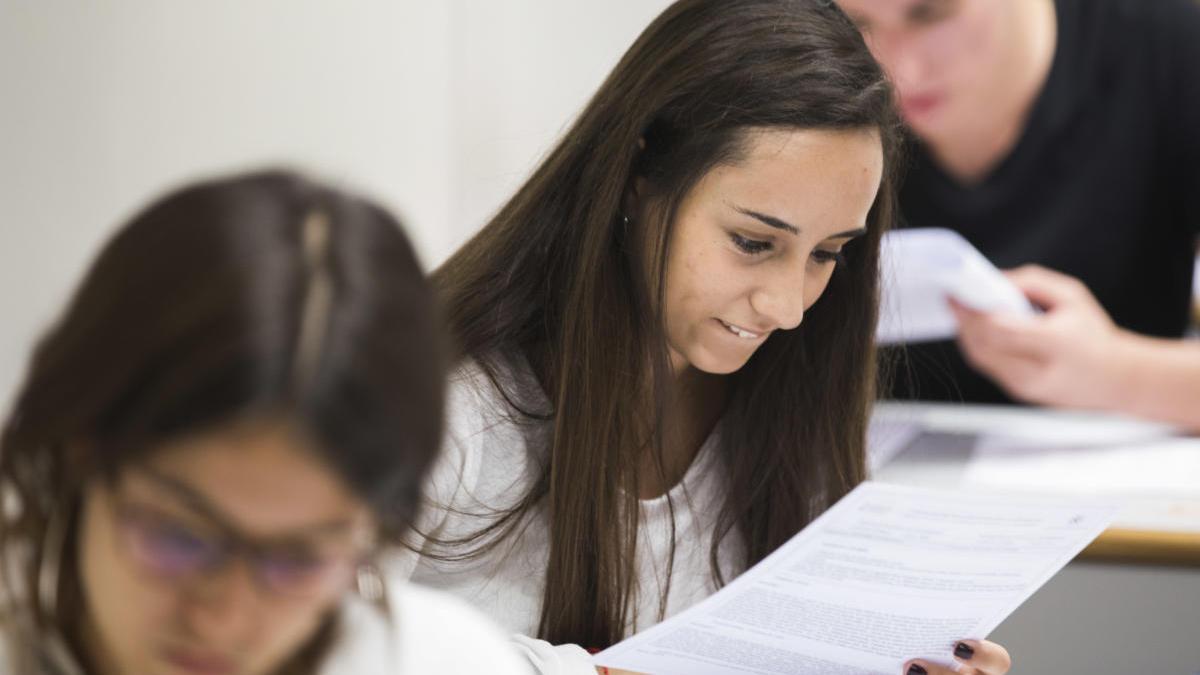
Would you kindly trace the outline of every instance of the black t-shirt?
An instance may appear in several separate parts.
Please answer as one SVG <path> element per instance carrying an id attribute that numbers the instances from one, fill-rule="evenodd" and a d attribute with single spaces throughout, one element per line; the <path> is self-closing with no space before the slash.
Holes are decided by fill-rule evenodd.
<path id="1" fill-rule="evenodd" d="M 965 187 L 943 173 L 918 144 L 911 145 L 912 164 L 900 190 L 904 227 L 944 227 L 958 231 L 1001 269 L 1033 262 L 1081 278 L 1119 325 L 1142 334 L 1179 337 L 1188 325 L 1196 236 L 1200 228 L 1200 3 L 1193 0 L 1057 0 L 1058 36 L 1052 68 L 1016 147 L 981 184 Z M 1010 402 L 997 387 L 966 364 L 953 341 L 909 345 L 895 375 L 894 397 L 982 402 Z"/>

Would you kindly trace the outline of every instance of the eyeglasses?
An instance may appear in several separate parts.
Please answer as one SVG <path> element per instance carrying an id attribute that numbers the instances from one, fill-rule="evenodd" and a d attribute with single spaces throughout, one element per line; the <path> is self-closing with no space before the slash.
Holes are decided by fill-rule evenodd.
<path id="1" fill-rule="evenodd" d="M 240 557 L 260 588 L 278 596 L 301 599 L 336 595 L 346 589 L 366 555 L 363 550 L 322 551 L 309 544 L 267 544 L 254 542 L 225 527 L 218 535 L 203 532 L 155 509 L 114 498 L 113 504 L 119 538 L 134 562 L 154 578 L 173 583 L 187 583 L 216 574 Z"/>

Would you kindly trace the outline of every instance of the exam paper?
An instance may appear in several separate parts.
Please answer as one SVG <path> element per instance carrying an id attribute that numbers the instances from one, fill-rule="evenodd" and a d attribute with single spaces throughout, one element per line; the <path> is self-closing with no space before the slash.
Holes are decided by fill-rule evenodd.
<path id="1" fill-rule="evenodd" d="M 900 674 L 906 659 L 920 657 L 950 664 L 955 640 L 984 637 L 1103 530 L 1113 516 L 1112 506 L 1089 502 L 958 493 L 865 482 L 766 559 L 699 604 L 596 655 L 595 664 L 657 675 L 733 673 L 849 675 Z"/>
<path id="2" fill-rule="evenodd" d="M 1033 315 L 1034 309 L 1018 288 L 962 236 L 950 230 L 941 228 L 913 228 L 888 232 L 883 238 L 880 263 L 882 294 L 877 340 L 882 344 L 950 339 L 957 335 L 957 323 L 946 302 L 946 297 L 953 297 L 965 305 L 983 311 L 1002 311 Z"/>

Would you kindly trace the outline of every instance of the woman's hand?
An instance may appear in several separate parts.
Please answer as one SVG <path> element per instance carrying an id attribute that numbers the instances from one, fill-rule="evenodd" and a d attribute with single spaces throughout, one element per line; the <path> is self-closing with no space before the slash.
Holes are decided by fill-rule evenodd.
<path id="1" fill-rule="evenodd" d="M 905 675 L 951 675 L 955 673 L 962 675 L 1000 675 L 1008 672 L 1011 667 L 1011 659 L 1007 651 L 1000 645 L 987 641 L 963 640 L 955 644 L 956 668 L 938 665 L 919 659 L 908 662 L 904 670 Z"/>

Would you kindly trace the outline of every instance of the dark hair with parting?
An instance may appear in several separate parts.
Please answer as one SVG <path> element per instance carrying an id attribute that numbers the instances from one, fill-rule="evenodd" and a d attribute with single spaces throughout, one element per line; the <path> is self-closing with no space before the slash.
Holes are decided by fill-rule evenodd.
<path id="1" fill-rule="evenodd" d="M 766 556 L 864 478 L 865 426 L 878 375 L 874 342 L 878 295 L 878 251 L 881 235 L 893 220 L 899 130 L 888 84 L 852 22 L 829 0 L 680 0 L 668 8 L 636 40 L 566 134 L 516 194 L 481 231 L 434 274 L 460 357 L 475 358 L 497 387 L 505 387 L 496 354 L 518 354 L 528 358 L 552 405 L 553 431 L 549 454 L 533 489 L 482 532 L 443 545 L 463 547 L 457 557 L 478 555 L 517 531 L 524 516 L 543 508 L 550 521 L 550 550 L 538 636 L 551 641 L 603 647 L 621 639 L 636 592 L 635 556 L 639 457 L 649 446 L 662 462 L 662 427 L 670 372 L 663 323 L 664 272 L 672 223 L 684 195 L 712 168 L 739 162 L 748 133 L 762 129 L 860 129 L 878 131 L 884 155 L 883 183 L 868 218 L 868 233 L 845 247 L 845 262 L 834 274 L 822 298 L 796 330 L 775 332 L 731 379 L 729 401 L 722 417 L 720 451 L 728 484 L 709 561 L 718 585 L 734 570 L 720 570 L 716 546 L 728 535 L 743 539 L 747 567 Z M 650 218 L 632 228 L 623 224 L 635 180 L 647 185 Z M 513 407 L 512 415 L 528 420 L 532 414 Z"/>
<path id="2" fill-rule="evenodd" d="M 0 482 L 5 508 L 0 524 L 0 556 L 5 562 L 6 585 L 18 602 L 5 609 L 4 621 L 21 623 L 32 641 L 64 636 L 78 646 L 79 593 L 74 543 L 82 491 L 93 478 L 112 479 L 169 441 L 263 416 L 287 422 L 376 515 L 385 540 L 398 541 L 413 519 L 423 477 L 439 446 L 442 429 L 444 374 L 443 340 L 430 288 L 398 223 L 378 206 L 288 172 L 272 171 L 197 184 L 168 195 L 137 215 L 106 244 L 61 318 L 37 346 L 0 441 Z M 326 627 L 284 672 L 309 672 L 333 629 Z"/>

